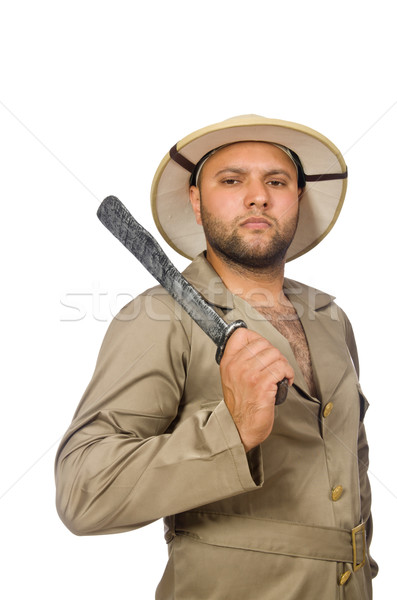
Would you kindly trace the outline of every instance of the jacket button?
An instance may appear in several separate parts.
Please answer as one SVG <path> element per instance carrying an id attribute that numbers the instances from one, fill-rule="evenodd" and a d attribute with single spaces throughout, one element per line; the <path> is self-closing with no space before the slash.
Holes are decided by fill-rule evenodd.
<path id="1" fill-rule="evenodd" d="M 343 491 L 343 487 L 340 485 L 339 485 L 332 489 L 332 500 L 336 502 L 337 501 L 341 498 Z"/>
<path id="2" fill-rule="evenodd" d="M 341 576 L 339 582 L 341 586 L 345 585 L 346 581 L 347 582 L 351 575 L 351 571 L 345 571 Z"/>
<path id="3" fill-rule="evenodd" d="M 326 404 L 323 410 L 323 417 L 326 418 L 330 415 L 333 409 L 333 402 L 330 402 Z"/>

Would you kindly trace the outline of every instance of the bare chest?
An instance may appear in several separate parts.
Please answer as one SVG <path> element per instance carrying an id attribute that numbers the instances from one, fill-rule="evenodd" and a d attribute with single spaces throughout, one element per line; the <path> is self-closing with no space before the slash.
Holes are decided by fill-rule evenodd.
<path id="1" fill-rule="evenodd" d="M 312 366 L 309 348 L 304 330 L 297 314 L 293 306 L 283 308 L 282 312 L 267 308 L 269 307 L 256 309 L 288 340 L 307 385 L 312 396 L 316 396 L 316 389 L 314 381 Z"/>

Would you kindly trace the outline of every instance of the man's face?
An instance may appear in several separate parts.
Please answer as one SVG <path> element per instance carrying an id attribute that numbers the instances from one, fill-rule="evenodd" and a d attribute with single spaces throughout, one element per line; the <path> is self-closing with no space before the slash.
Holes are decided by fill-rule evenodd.
<path id="1" fill-rule="evenodd" d="M 223 148 L 210 157 L 204 165 L 201 172 L 199 187 L 191 186 L 190 197 L 197 222 L 203 226 L 207 242 L 207 253 L 214 253 L 227 262 L 253 269 L 267 268 L 283 263 L 285 255 L 296 231 L 299 207 L 299 190 L 297 184 L 297 174 L 295 166 L 285 152 L 270 144 L 259 142 L 241 142 Z"/>

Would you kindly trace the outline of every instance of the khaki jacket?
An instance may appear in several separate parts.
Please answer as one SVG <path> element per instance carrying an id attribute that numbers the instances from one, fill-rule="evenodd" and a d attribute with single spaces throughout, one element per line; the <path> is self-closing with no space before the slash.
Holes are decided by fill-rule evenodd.
<path id="1" fill-rule="evenodd" d="M 367 600 L 371 598 L 371 577 L 377 573 L 376 563 L 369 558 L 368 547 L 371 535 L 370 490 L 367 474 L 368 450 L 363 421 L 367 405 L 357 378 L 357 354 L 350 322 L 329 295 L 290 280 L 285 280 L 285 291 L 300 317 L 309 344 L 318 398 L 311 397 L 287 340 L 245 301 L 229 293 L 202 254 L 186 270 L 185 275 L 229 322 L 241 319 L 281 350 L 295 370 L 295 381 L 284 404 L 277 407 L 273 432 L 263 444 L 246 455 L 235 426 L 223 400 L 214 344 L 161 287 L 153 288 L 126 306 L 111 324 L 103 342 L 95 372 L 58 451 L 56 464 L 57 508 L 66 526 L 79 536 L 131 530 L 164 517 L 170 558 L 155 596 L 159 600 L 327 600 Z M 353 573 L 353 559 L 357 567 L 365 558 L 365 564 Z M 366 524 L 354 535 L 351 529 Z"/>

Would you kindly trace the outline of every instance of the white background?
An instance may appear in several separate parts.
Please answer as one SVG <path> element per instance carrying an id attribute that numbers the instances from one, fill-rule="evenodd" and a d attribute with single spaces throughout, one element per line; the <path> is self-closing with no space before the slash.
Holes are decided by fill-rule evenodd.
<path id="1" fill-rule="evenodd" d="M 344 152 L 350 175 L 347 197 L 338 223 L 318 248 L 287 266 L 287 275 L 333 293 L 351 318 L 360 350 L 363 388 L 371 404 L 366 420 L 370 444 L 375 532 L 372 551 L 382 570 L 374 583 L 375 598 L 388 598 L 395 582 L 394 523 L 397 506 L 396 445 L 395 344 L 396 142 L 397 108 L 395 21 L 392 1 L 358 2 L 202 0 L 196 3 L 180 0 L 133 2 L 118 0 L 20 1 L 0 2 L 0 92 L 1 320 L 2 362 L 0 460 L 1 597 L 8 599 L 118 598 L 152 599 L 166 559 L 161 521 L 139 531 L 119 535 L 82 538 L 71 535 L 58 518 L 54 506 L 53 464 L 56 447 L 90 378 L 101 341 L 112 316 L 133 296 L 153 284 L 151 277 L 101 225 L 95 215 L 99 202 L 110 193 L 119 196 L 143 225 L 156 234 L 149 206 L 150 182 L 159 162 L 174 143 L 194 130 L 238 114 L 252 113 L 304 123 L 326 135 Z M 180 269 L 188 263 L 161 243 Z"/>

